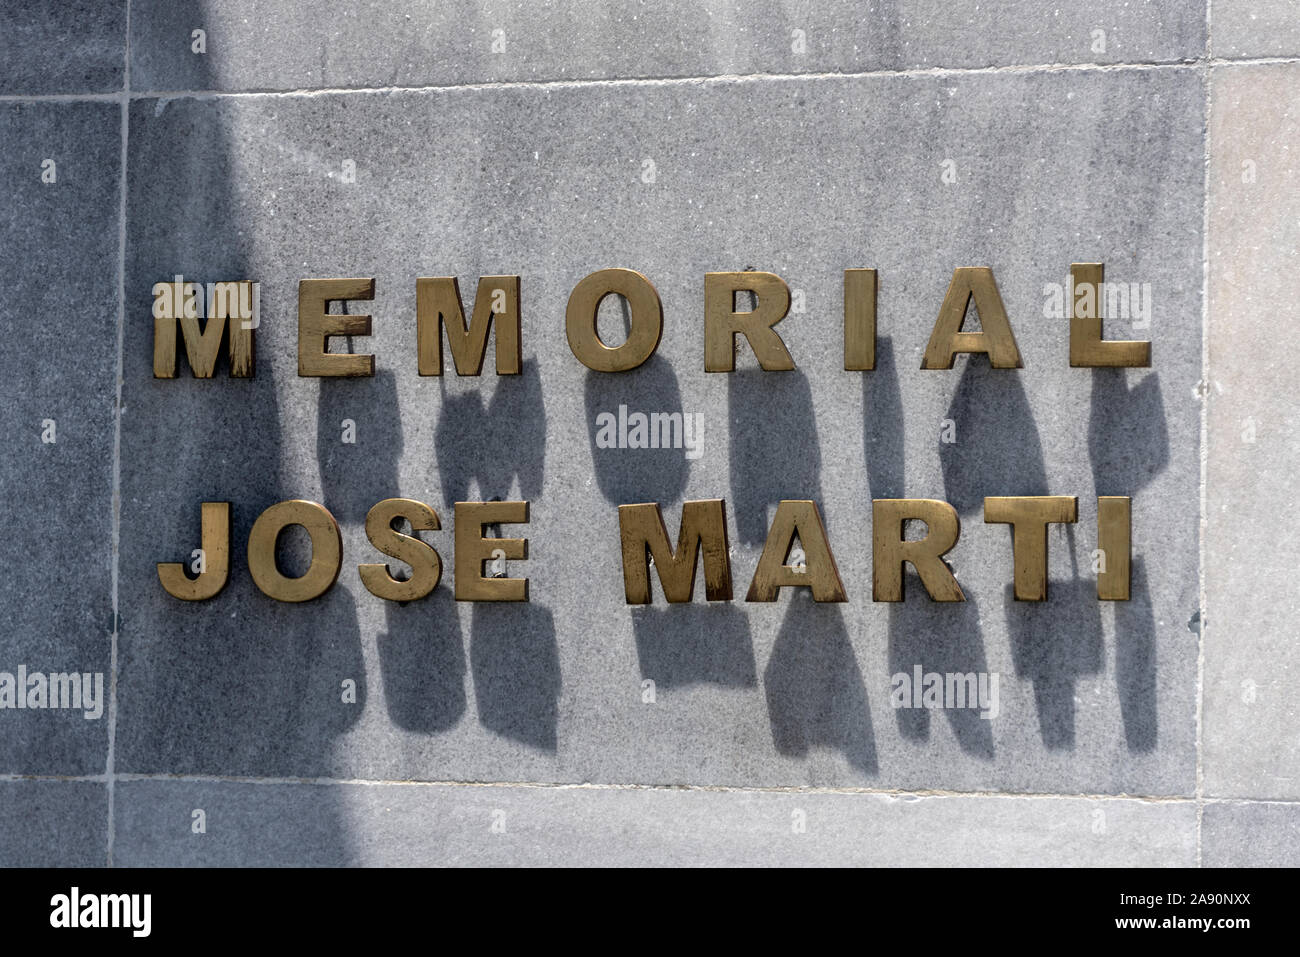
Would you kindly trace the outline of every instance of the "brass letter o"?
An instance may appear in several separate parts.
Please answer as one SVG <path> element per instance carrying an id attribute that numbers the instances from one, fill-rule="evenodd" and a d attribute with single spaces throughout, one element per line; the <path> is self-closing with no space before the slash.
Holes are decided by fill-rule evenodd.
<path id="1" fill-rule="evenodd" d="M 647 278 L 639 272 L 622 268 L 611 268 L 598 271 L 583 278 L 573 289 L 566 310 L 566 331 L 570 348 L 577 359 L 590 369 L 603 372 L 619 372 L 631 370 L 641 365 L 655 352 L 662 334 L 662 305 L 656 290 Z M 631 327 L 627 340 L 620 346 L 611 349 L 600 339 L 596 326 L 598 304 L 609 294 L 621 295 L 629 305 Z"/>
<path id="2" fill-rule="evenodd" d="M 289 500 L 272 505 L 259 516 L 251 530 L 248 543 L 248 557 L 250 573 L 257 587 L 270 598 L 285 602 L 305 602 L 323 595 L 335 582 L 341 569 L 342 545 L 339 527 L 331 513 L 323 505 L 303 500 Z M 294 524 L 303 526 L 310 536 L 312 545 L 311 565 L 303 576 L 294 579 L 284 576 L 277 567 L 275 554 L 278 537 L 285 528 Z"/>

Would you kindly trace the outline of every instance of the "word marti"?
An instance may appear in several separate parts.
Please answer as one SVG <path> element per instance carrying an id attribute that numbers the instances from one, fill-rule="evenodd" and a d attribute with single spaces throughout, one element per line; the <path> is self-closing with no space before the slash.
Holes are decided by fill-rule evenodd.
<path id="1" fill-rule="evenodd" d="M 701 555 L 706 601 L 730 601 L 733 597 L 725 502 L 711 499 L 684 502 L 677 543 L 671 543 L 657 502 L 618 506 L 626 603 L 651 603 L 650 567 L 656 568 L 664 596 L 669 603 L 690 602 Z M 522 363 L 518 276 L 481 276 L 468 324 L 456 277 L 416 279 L 416 346 L 419 375 L 441 376 L 444 335 L 458 376 L 479 376 L 494 323 L 497 375 L 519 374 Z M 248 280 L 201 286 L 178 279 L 154 285 L 154 377 L 176 378 L 178 324 L 190 367 L 197 378 L 211 378 L 225 343 L 232 377 L 253 377 L 257 292 Z M 653 284 L 637 271 L 618 268 L 594 272 L 575 285 L 566 309 L 566 332 L 573 355 L 589 369 L 612 374 L 632 370 L 653 356 L 662 335 L 662 305 Z M 274 504 L 257 518 L 248 538 L 247 557 L 252 580 L 268 597 L 287 602 L 308 602 L 332 588 L 342 567 L 342 536 L 333 515 L 320 503 L 294 500 Z M 872 500 L 873 602 L 902 602 L 905 566 L 911 564 L 932 601 L 960 602 L 966 598 L 944 556 L 957 542 L 961 527 L 955 508 L 932 498 Z M 772 272 L 707 272 L 704 285 L 705 371 L 734 372 L 736 335 L 744 336 L 763 370 L 780 371 L 796 367 L 775 326 L 786 316 L 792 299 L 786 283 Z M 957 353 L 985 353 L 994 369 L 1022 368 L 1023 363 L 991 270 L 986 267 L 956 268 L 922 359 L 921 369 L 952 369 Z M 780 501 L 745 599 L 749 602 L 775 602 L 781 587 L 807 587 L 818 603 L 848 600 L 815 501 Z M 485 527 L 529 522 L 529 502 L 456 502 L 454 518 L 454 593 L 459 601 L 528 602 L 528 579 L 505 577 L 503 562 L 527 559 L 528 539 L 484 538 Z M 365 533 L 376 550 L 409 566 L 410 574 L 399 579 L 386 563 L 358 565 L 363 586 L 380 598 L 402 602 L 424 598 L 439 584 L 443 564 L 437 551 L 414 533 L 441 529 L 437 511 L 423 502 L 394 498 L 378 502 L 367 515 Z M 330 302 L 374 299 L 374 279 L 301 279 L 298 300 L 298 368 L 300 376 L 374 376 L 374 355 L 328 352 L 328 338 L 370 336 L 371 316 L 329 314 Z M 1047 600 L 1047 526 L 1078 521 L 1076 496 L 985 497 L 984 522 L 1011 525 L 1014 597 L 1030 602 Z M 1077 368 L 1150 366 L 1150 342 L 1102 339 L 1103 264 L 1077 263 L 1071 266 L 1069 364 Z M 229 502 L 201 503 L 201 545 L 192 564 L 158 563 L 159 580 L 170 595 L 192 601 L 212 598 L 226 586 L 231 562 L 231 507 Z M 1098 600 L 1129 600 L 1131 552 L 1131 499 L 1125 495 L 1097 497 L 1094 562 Z M 877 273 L 866 268 L 844 270 L 844 370 L 871 371 L 875 365 Z M 283 576 L 274 557 L 280 534 L 292 524 L 305 528 L 312 542 L 311 565 L 300 577 Z M 621 346 L 609 347 L 596 332 L 597 307 L 609 294 L 627 303 L 630 331 Z M 908 540 L 903 532 L 908 521 L 924 522 L 926 536 Z M 982 331 L 961 331 L 972 300 Z M 736 312 L 736 294 L 752 293 L 754 309 Z M 412 534 L 397 531 L 397 522 L 409 523 Z M 797 548 L 804 560 L 788 563 Z"/>

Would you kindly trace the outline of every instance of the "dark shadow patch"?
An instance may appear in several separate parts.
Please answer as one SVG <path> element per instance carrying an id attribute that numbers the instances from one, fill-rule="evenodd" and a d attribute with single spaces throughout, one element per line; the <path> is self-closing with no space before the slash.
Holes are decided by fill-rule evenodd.
<path id="1" fill-rule="evenodd" d="M 757 683 L 757 671 L 747 616 L 729 603 L 671 605 L 664 608 L 644 607 L 633 609 L 631 614 L 641 674 L 654 681 L 659 688 L 671 688 L 703 683 L 732 687 L 754 687 Z"/>
<path id="2" fill-rule="evenodd" d="M 851 766 L 866 775 L 876 775 L 878 764 L 868 697 L 840 606 L 814 602 L 803 588 L 792 597 L 764 674 L 764 685 L 774 745 L 782 756 L 804 757 L 814 748 L 823 747 L 841 751 Z"/>

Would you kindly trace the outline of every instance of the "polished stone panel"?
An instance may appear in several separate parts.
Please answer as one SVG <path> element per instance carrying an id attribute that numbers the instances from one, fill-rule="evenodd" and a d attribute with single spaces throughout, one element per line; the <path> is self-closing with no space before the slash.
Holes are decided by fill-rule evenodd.
<path id="1" fill-rule="evenodd" d="M 1201 862 L 1205 867 L 1282 867 L 1293 868 L 1300 864 L 1300 807 L 1293 803 L 1232 802 L 1209 803 L 1203 811 Z"/>
<path id="2" fill-rule="evenodd" d="M 1300 4 L 1295 0 L 1211 0 L 1211 51 L 1215 57 L 1264 57 L 1279 56 L 1294 57 L 1300 54 Z"/>
<path id="3" fill-rule="evenodd" d="M 111 93 L 123 89 L 126 57 L 124 49 L 128 0 L 25 0 L 0 6 L 0 36 L 4 36 L 4 65 L 0 73 L 0 95 Z"/>
<path id="4" fill-rule="evenodd" d="M 1077 793 L 1191 794 L 1194 769 L 1198 490 L 1203 88 L 1195 71 L 1145 70 L 594 87 L 141 100 L 132 105 L 123 467 L 123 655 L 118 763 L 123 770 L 417 779 L 759 785 L 839 784 Z M 674 531 L 683 499 L 727 498 L 738 596 L 749 586 L 771 510 L 781 497 L 819 501 L 850 602 L 815 607 L 799 594 L 768 604 L 630 608 L 623 603 L 616 505 L 659 500 Z M 452 501 L 497 496 L 532 501 L 529 560 L 510 567 L 532 581 L 529 605 L 454 604 L 448 587 L 402 608 L 361 589 L 354 563 L 375 559 L 360 526 L 372 503 L 398 493 L 439 507 L 445 530 L 432 535 L 450 569 Z M 250 278 L 264 283 L 256 380 L 153 380 L 149 289 L 177 272 L 202 280 Z M 468 295 L 480 274 L 521 275 L 525 368 L 518 378 L 418 378 L 414 350 L 415 277 L 458 274 Z M 952 500 L 966 529 L 951 557 L 970 601 L 934 606 L 914 585 L 901 606 L 870 602 L 869 498 L 906 495 Z M 665 331 L 656 357 L 630 374 L 589 373 L 570 355 L 561 322 L 569 290 L 588 271 L 617 264 L 643 270 L 664 301 Z M 253 519 L 270 503 L 298 496 L 326 502 L 344 526 L 345 567 L 334 591 L 303 607 L 274 603 L 253 588 L 242 549 Z M 750 266 L 783 275 L 803 307 L 780 325 L 798 369 L 761 373 L 744 347 L 736 374 L 702 372 L 702 274 Z M 1050 317 L 1053 285 L 1079 260 L 1106 261 L 1108 280 L 1149 285 L 1151 370 L 1070 370 L 1065 320 Z M 374 316 L 373 336 L 352 346 L 377 355 L 374 379 L 321 381 L 296 376 L 296 287 L 301 276 L 374 276 L 376 299 L 348 307 Z M 922 373 L 919 360 L 954 266 L 993 266 L 1026 368 L 990 371 L 984 358 Z M 1078 494 L 1081 523 L 1051 532 L 1051 601 L 1038 607 L 1010 600 L 1010 530 L 980 521 L 984 494 Z M 187 606 L 161 591 L 152 563 L 184 558 L 197 543 L 199 501 L 233 501 L 236 551 L 231 584 L 216 600 Z M 1134 496 L 1134 600 L 1099 604 L 1091 571 L 1096 493 Z M 890 708 L 891 675 L 924 671 L 1000 674 L 1000 716 Z M 870 265 L 881 270 L 878 370 L 844 373 L 840 346 L 842 269 Z M 703 452 L 599 447 L 596 418 L 619 410 L 702 413 Z M 1133 336 L 1138 314 L 1109 323 L 1109 336 Z M 601 328 L 615 335 L 623 320 L 611 302 Z M 356 705 L 340 701 L 345 680 L 362 689 Z"/>
<path id="5" fill-rule="evenodd" d="M 107 786 L 103 783 L 45 780 L 9 780 L 0 784 L 0 867 L 103 867 L 107 860 Z"/>
<path id="6" fill-rule="evenodd" d="M 1294 476 L 1300 468 L 1300 404 L 1295 395 L 1289 359 L 1278 338 L 1300 295 L 1300 176 L 1295 157 L 1300 147 L 1300 64 L 1215 68 L 1212 79 L 1208 338 L 1209 364 L 1205 556 L 1206 618 L 1204 688 L 1204 770 L 1207 795 L 1289 799 L 1300 796 L 1300 714 L 1296 714 L 1294 682 L 1300 658 L 1292 627 L 1295 569 L 1300 563 L 1300 521 L 1293 505 Z"/>
<path id="7" fill-rule="evenodd" d="M 1195 862 L 1195 807 L 1190 803 L 1158 803 L 1110 799 L 895 797 L 866 794 L 744 792 L 590 788 L 206 783 L 151 781 L 118 784 L 115 861 L 124 866 L 341 866 L 940 866 L 1189 866 Z M 200 810 L 205 833 L 194 833 Z"/>
<path id="8" fill-rule="evenodd" d="M 112 620 L 112 492 L 118 311 L 121 108 L 115 103 L 11 102 L 0 104 L 0 136 L 8 145 L 0 154 L 0 181 L 7 185 L 8 206 L 0 217 L 0 245 L 9 250 L 0 313 L 6 347 L 0 350 L 0 384 L 5 412 L 0 421 L 5 452 L 0 464 L 0 605 L 5 611 L 0 633 L 0 671 L 17 679 L 20 666 L 30 674 L 59 674 L 100 675 L 100 717 L 87 721 L 84 708 L 0 709 L 0 773 L 59 774 L 103 773 L 106 761 Z M 50 703 L 34 678 L 26 700 Z"/>
<path id="9" fill-rule="evenodd" d="M 1108 0 L 1087 4 L 1050 4 L 1032 0 L 986 4 L 925 0 L 801 3 L 731 0 L 546 4 L 466 0 L 390 3 L 383 0 L 343 3 L 332 0 L 270 5 L 247 0 L 136 0 L 132 5 L 132 87 L 143 90 L 286 90 L 588 79 L 660 78 L 746 74 L 836 73 L 927 68 L 977 68 L 1033 65 L 1185 62 L 1205 53 L 1205 0 Z"/>

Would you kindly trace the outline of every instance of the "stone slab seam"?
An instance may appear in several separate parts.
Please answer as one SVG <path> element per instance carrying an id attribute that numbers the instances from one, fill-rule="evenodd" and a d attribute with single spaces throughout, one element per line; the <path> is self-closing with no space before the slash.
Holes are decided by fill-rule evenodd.
<path id="1" fill-rule="evenodd" d="M 131 52 L 130 47 L 130 0 L 126 0 L 123 87 L 120 94 L 121 128 L 119 198 L 119 267 L 118 286 L 119 306 L 117 324 L 112 482 L 112 555 L 111 578 L 112 620 L 106 763 L 107 796 L 106 865 L 112 868 L 115 832 L 115 741 L 117 710 L 118 645 L 120 628 L 119 593 L 121 486 L 121 429 L 125 326 L 126 293 L 128 157 Z"/>
<path id="2" fill-rule="evenodd" d="M 1206 617 L 1206 591 L 1205 572 L 1206 562 L 1208 448 L 1209 339 L 1209 279 L 1210 275 L 1209 242 L 1211 171 L 1211 68 L 1207 69 L 1203 78 L 1205 100 L 1203 216 L 1202 233 L 1202 318 L 1200 410 L 1199 488 L 1200 510 L 1198 558 L 1198 597 L 1200 624 L 1197 636 L 1197 678 L 1195 714 L 1195 794 L 1197 802 L 1195 846 L 1196 867 L 1202 866 L 1202 830 L 1204 803 L 1203 777 L 1203 701 Z M 1206 4 L 1206 59 L 1213 63 L 1211 41 L 1212 2 Z"/>
<path id="3" fill-rule="evenodd" d="M 1193 69 L 1205 67 L 1270 65 L 1300 63 L 1300 56 L 1277 56 L 1273 57 L 1202 57 L 1179 60 L 1106 64 L 1031 64 L 993 67 L 942 67 L 907 70 L 873 70 L 852 72 L 717 74 L 688 76 L 504 81 L 452 84 L 299 88 L 294 90 L 258 89 L 235 91 L 203 90 L 142 90 L 124 91 L 128 100 L 163 99 L 219 99 L 264 96 L 269 97 L 306 97 L 358 93 L 388 93 L 603 87 L 749 83 L 767 81 L 856 79 L 882 77 L 933 77 L 1070 72 L 1114 72 Z M 123 93 L 76 93 L 72 94 L 0 94 L 0 102 L 54 102 L 121 101 Z"/>

